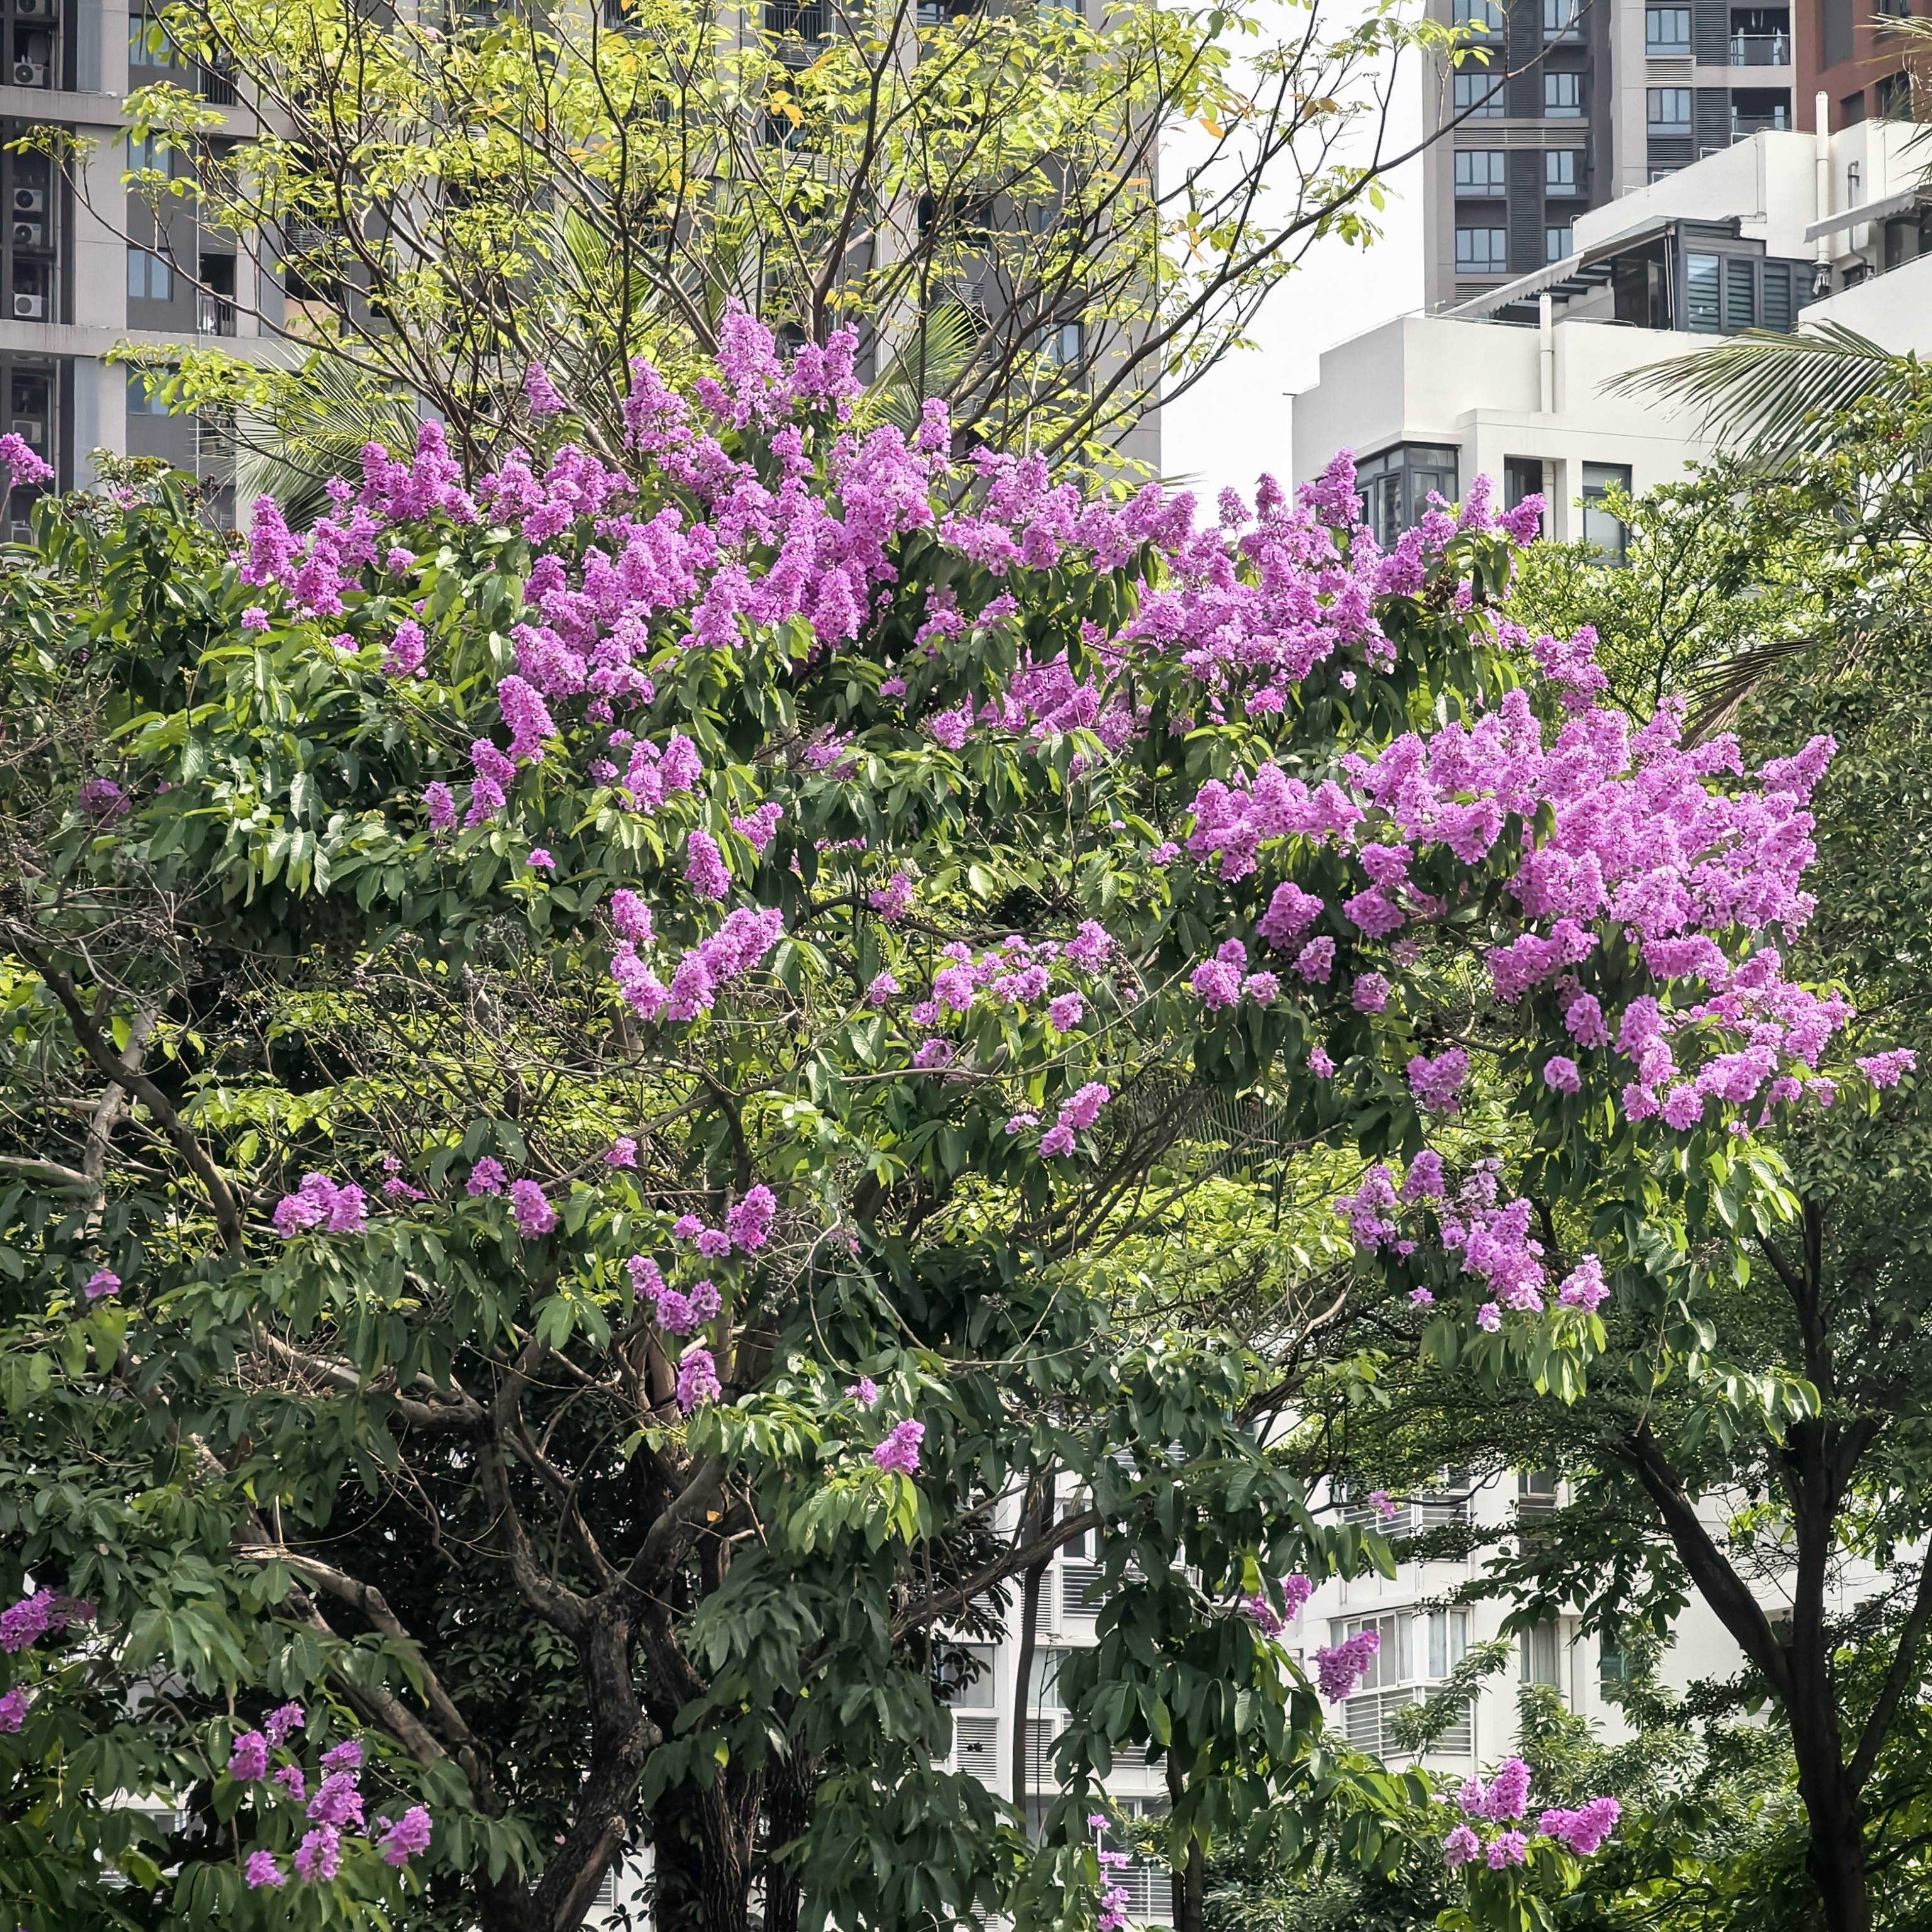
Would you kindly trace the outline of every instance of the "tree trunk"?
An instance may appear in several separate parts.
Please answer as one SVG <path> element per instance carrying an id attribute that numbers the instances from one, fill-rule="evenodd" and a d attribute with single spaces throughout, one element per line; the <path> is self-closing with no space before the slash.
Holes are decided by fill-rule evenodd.
<path id="1" fill-rule="evenodd" d="M 1014 1703 L 1015 1719 L 1011 1766 L 1012 1802 L 1024 1827 L 1026 1822 L 1030 1735 L 1030 1684 L 1036 1646 L 1039 1605 L 1046 1563 L 1030 1566 L 1024 1573 L 1021 1627 L 1015 1677 Z M 1022 1515 L 1018 1535 L 1022 1545 L 1041 1538 L 1050 1520 L 1050 1485 L 1043 1500 L 1036 1490 Z"/>
<path id="2" fill-rule="evenodd" d="M 764 1932 L 797 1932 L 802 1900 L 801 1873 L 796 1861 L 780 1859 L 785 1847 L 802 1834 L 809 1823 L 814 1772 L 812 1761 L 795 1754 L 776 1763 L 768 1780 L 766 1844 L 764 1868 Z"/>
<path id="3" fill-rule="evenodd" d="M 1184 1861 L 1174 1867 L 1171 1886 L 1171 1903 L 1174 1932 L 1204 1932 L 1204 1862 L 1198 1840 L 1190 1837 Z M 1178 1757 L 1171 1748 L 1166 1762 L 1166 1780 L 1172 1812 L 1178 1816 L 1185 1792 L 1185 1779 Z"/>

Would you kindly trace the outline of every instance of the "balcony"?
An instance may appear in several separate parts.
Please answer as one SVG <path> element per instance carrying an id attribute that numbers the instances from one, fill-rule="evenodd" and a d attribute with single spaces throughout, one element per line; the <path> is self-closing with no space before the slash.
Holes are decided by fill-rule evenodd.
<path id="1" fill-rule="evenodd" d="M 1786 67 L 1792 64 L 1791 38 L 1787 33 L 1732 34 L 1730 41 L 1729 64 L 1734 68 L 1766 67 Z"/>
<path id="2" fill-rule="evenodd" d="M 1733 144 L 1748 140 L 1761 131 L 1790 131 L 1793 125 L 1790 110 L 1781 107 L 1765 112 L 1742 112 L 1734 108 L 1731 115 L 1731 131 Z"/>
<path id="3" fill-rule="evenodd" d="M 232 302 L 198 291 L 196 299 L 196 330 L 199 334 L 232 337 L 236 334 L 236 309 Z"/>

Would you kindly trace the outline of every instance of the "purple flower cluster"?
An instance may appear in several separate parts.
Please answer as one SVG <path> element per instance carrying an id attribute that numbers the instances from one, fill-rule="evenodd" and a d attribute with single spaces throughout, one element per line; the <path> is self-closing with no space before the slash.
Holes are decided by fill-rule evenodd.
<path id="1" fill-rule="evenodd" d="M 675 1398 L 680 1412 L 687 1415 L 701 1402 L 716 1402 L 722 1393 L 714 1358 L 709 1350 L 698 1347 L 688 1351 L 681 1359 L 676 1381 Z"/>
<path id="2" fill-rule="evenodd" d="M 926 1430 L 924 1424 L 914 1419 L 900 1421 L 872 1453 L 872 1462 L 881 1472 L 902 1474 L 909 1478 L 916 1476 L 920 1471 L 920 1448 Z"/>
<path id="3" fill-rule="evenodd" d="M 718 931 L 682 956 L 668 988 L 638 956 L 638 942 L 626 937 L 616 948 L 610 970 L 620 995 L 639 1017 L 651 1022 L 664 1017 L 675 1023 L 689 1022 L 712 1011 L 718 989 L 754 970 L 784 934 L 783 913 L 776 908 L 757 911 L 740 907 L 729 914 Z"/>
<path id="4" fill-rule="evenodd" d="M 43 1634 L 60 1634 L 70 1624 L 92 1623 L 95 1614 L 94 1606 L 51 1590 L 34 1590 L 0 1613 L 0 1653 L 16 1654 L 32 1646 Z"/>
<path id="5" fill-rule="evenodd" d="M 293 1876 L 304 1883 L 327 1883 L 340 1872 L 348 1834 L 364 1833 L 364 1799 L 358 1784 L 364 1753 L 360 1742 L 352 1738 L 337 1744 L 321 1754 L 320 1782 L 313 1797 L 307 1797 L 307 1779 L 300 1765 L 287 1761 L 275 1769 L 268 1781 L 283 1802 L 302 1808 L 305 1830 L 292 1858 Z M 270 1751 L 280 1750 L 292 1732 L 304 1725 L 304 1712 L 291 1702 L 279 1708 L 266 1719 L 261 1730 L 242 1733 L 233 1742 L 228 1770 L 239 1782 L 258 1783 L 267 1774 Z M 379 1850 L 383 1862 L 398 1868 L 428 1847 L 431 1834 L 430 1814 L 421 1806 L 410 1808 L 398 1820 L 376 1821 L 364 1849 Z M 244 1872 L 250 1889 L 280 1888 L 289 1883 L 290 1874 L 274 1854 L 262 1850 L 248 1855 Z"/>
<path id="6" fill-rule="evenodd" d="M 366 1200 L 362 1189 L 352 1184 L 339 1186 L 326 1176 L 315 1172 L 304 1175 L 296 1192 L 281 1196 L 272 1216 L 276 1232 L 286 1240 L 308 1229 L 331 1233 L 361 1233 L 365 1228 Z"/>
<path id="7" fill-rule="evenodd" d="M 1531 1772 L 1523 1760 L 1511 1756 L 1500 1762 L 1488 1785 L 1472 1775 L 1460 1790 L 1454 1801 L 1466 1820 L 1480 1820 L 1504 1827 L 1485 1843 L 1473 1824 L 1466 1821 L 1456 1826 L 1445 1838 L 1442 1848 L 1444 1862 L 1451 1870 L 1480 1862 L 1497 1872 L 1527 1864 L 1530 1837 L 1516 1826 L 1528 1810 Z M 1576 1811 L 1552 1808 L 1542 1810 L 1537 1823 L 1539 1834 L 1580 1856 L 1593 1856 L 1614 1830 L 1620 1818 L 1620 1807 L 1614 1798 L 1600 1796 Z"/>
<path id="8" fill-rule="evenodd" d="M 1280 1634 L 1288 1621 L 1298 1615 L 1313 1592 L 1312 1580 L 1298 1573 L 1281 1580 L 1280 1588 L 1284 1605 L 1283 1611 L 1276 1612 L 1265 1592 L 1259 1592 L 1243 1600 L 1241 1611 L 1270 1637 Z"/>
<path id="9" fill-rule="evenodd" d="M 1370 1628 L 1338 1646 L 1318 1648 L 1314 1653 L 1321 1692 L 1332 1703 L 1347 1698 L 1371 1670 L 1379 1648 L 1379 1636 L 1374 1629 Z"/>
<path id="10" fill-rule="evenodd" d="M 553 1232 L 558 1224 L 558 1210 L 545 1196 L 539 1184 L 526 1178 L 510 1183 L 508 1192 L 518 1234 L 527 1240 Z"/>

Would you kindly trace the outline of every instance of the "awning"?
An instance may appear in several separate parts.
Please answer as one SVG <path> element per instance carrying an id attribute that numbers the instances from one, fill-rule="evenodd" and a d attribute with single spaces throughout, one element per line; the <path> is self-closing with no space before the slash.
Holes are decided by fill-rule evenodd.
<path id="1" fill-rule="evenodd" d="M 1564 302 L 1603 286 L 1612 278 L 1614 259 L 1676 226 L 1679 217 L 1654 219 L 1442 312 L 1451 319 L 1484 320 L 1507 308 L 1533 302 L 1546 292 Z"/>
<path id="2" fill-rule="evenodd" d="M 1804 232 L 1804 239 L 1809 242 L 1855 225 L 1878 220 L 1909 211 L 1918 202 L 1921 194 L 1918 187 L 1916 185 L 1879 200 L 1858 206 L 1809 224 Z"/>

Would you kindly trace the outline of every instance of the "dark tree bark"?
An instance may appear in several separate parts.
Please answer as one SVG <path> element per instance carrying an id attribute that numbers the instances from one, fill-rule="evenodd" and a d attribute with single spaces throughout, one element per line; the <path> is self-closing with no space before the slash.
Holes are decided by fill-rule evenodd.
<path id="1" fill-rule="evenodd" d="M 1031 1726 L 1030 1714 L 1030 1689 L 1041 1588 L 1049 1552 L 1024 1571 L 1020 1637 L 1016 1667 L 1014 1700 L 1015 1720 L 1011 1764 L 1012 1803 L 1024 1822 Z M 1022 1545 L 1038 1543 L 1044 1538 L 1050 1522 L 1051 1485 L 1042 1492 L 1037 1488 L 1029 1497 L 1017 1539 Z"/>
<path id="2" fill-rule="evenodd" d="M 1204 1862 L 1198 1839 L 1190 1838 L 1184 1860 L 1174 1867 L 1171 1882 L 1171 1903 L 1174 1932 L 1204 1932 Z M 1166 1773 L 1171 1806 L 1178 1814 L 1186 1792 L 1185 1777 L 1178 1756 L 1171 1749 L 1166 1759 Z"/>

